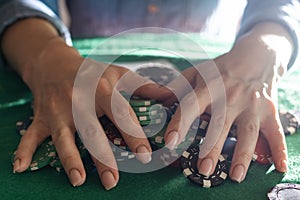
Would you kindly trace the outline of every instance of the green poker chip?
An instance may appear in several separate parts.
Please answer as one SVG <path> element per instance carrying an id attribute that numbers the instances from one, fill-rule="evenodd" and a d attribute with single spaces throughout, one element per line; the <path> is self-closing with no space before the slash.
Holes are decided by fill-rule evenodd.
<path id="1" fill-rule="evenodd" d="M 163 109 L 159 109 L 155 110 L 151 109 L 151 110 L 143 112 L 139 112 L 137 111 L 135 112 L 136 116 L 149 116 L 160 115 L 164 114 L 164 113 Z"/>
<path id="2" fill-rule="evenodd" d="M 155 111 L 162 111 L 163 107 L 161 104 L 154 104 L 150 106 L 139 106 L 135 107 L 135 106 L 132 107 L 135 112 L 136 113 L 140 113 L 138 114 L 142 115 L 142 113 L 146 113 L 145 114 L 150 111 L 150 112 Z"/>
<path id="3" fill-rule="evenodd" d="M 154 119 L 142 121 L 139 121 L 141 126 L 145 126 L 153 124 L 160 124 L 164 122 L 164 120 L 160 118 L 156 119 Z"/>
<path id="4" fill-rule="evenodd" d="M 164 128 L 157 132 L 157 133 L 150 137 L 148 137 L 148 139 L 151 145 L 154 146 L 155 149 L 158 149 L 164 147 L 165 141 L 164 142 L 164 137 L 166 129 L 166 127 L 164 127 Z"/>
<path id="5" fill-rule="evenodd" d="M 140 122 L 143 121 L 149 121 L 157 119 L 164 119 L 166 118 L 165 113 L 162 112 L 162 113 L 154 115 L 146 116 L 148 115 L 141 116 L 137 116 L 137 117 Z"/>
<path id="6" fill-rule="evenodd" d="M 150 106 L 156 103 L 156 101 L 154 100 L 143 100 L 133 99 L 135 100 L 130 100 L 129 103 L 132 107 L 149 106 Z"/>
<path id="7" fill-rule="evenodd" d="M 34 154 L 30 165 L 27 169 L 27 171 L 34 171 L 42 168 L 48 165 L 53 161 L 56 156 L 56 151 L 53 143 L 50 138 L 47 138 L 36 150 Z M 12 164 L 13 164 L 15 160 L 15 156 L 16 152 L 14 152 L 14 153 L 12 156 Z"/>

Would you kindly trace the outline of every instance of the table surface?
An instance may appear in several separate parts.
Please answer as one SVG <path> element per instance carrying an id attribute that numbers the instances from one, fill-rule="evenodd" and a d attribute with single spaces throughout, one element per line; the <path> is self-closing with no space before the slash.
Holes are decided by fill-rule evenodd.
<path id="1" fill-rule="evenodd" d="M 31 199 L 35 198 L 52 199 L 161 199 L 242 199 L 266 199 L 266 195 L 270 188 L 279 183 L 283 182 L 300 183 L 300 135 L 299 133 L 286 137 L 289 154 L 289 171 L 285 174 L 279 173 L 275 170 L 273 165 L 267 166 L 252 163 L 245 181 L 240 184 L 227 180 L 220 186 L 208 189 L 197 186 L 186 179 L 179 168 L 167 167 L 157 171 L 140 174 L 120 172 L 120 180 L 117 187 L 111 191 L 107 191 L 102 187 L 100 182 L 96 173 L 89 173 L 85 184 L 74 189 L 69 183 L 65 174 L 56 172 L 52 167 L 46 167 L 34 172 L 28 172 L 20 174 L 12 174 L 11 156 L 17 145 L 20 138 L 16 133 L 15 128 L 16 121 L 25 118 L 31 114 L 31 95 L 28 89 L 20 79 L 12 72 L 0 71 L 0 141 L 1 146 L 0 159 L 0 199 Z M 292 87 L 289 83 L 298 80 L 300 73 L 297 71 L 289 77 L 288 81 L 284 80 L 279 89 L 279 93 L 280 107 L 288 109 L 299 109 L 299 104 L 295 99 L 299 93 L 297 89 Z M 97 45 L 99 41 L 104 41 L 100 38 L 84 40 L 84 39 L 74 41 L 74 46 L 78 48 L 81 53 L 87 57 L 88 51 Z M 212 57 L 227 50 L 230 46 L 221 42 L 207 43 L 207 40 L 198 40 L 199 43 L 203 42 L 210 48 Z M 156 59 L 160 56 L 143 53 L 143 55 L 133 55 L 123 56 L 121 61 L 132 61 L 150 59 Z M 173 57 L 168 60 L 177 66 L 187 66 L 187 63 L 179 59 Z M 129 38 L 126 38 L 111 49 L 118 49 L 117 45 L 125 46 L 131 45 L 129 41 L 133 41 Z M 117 51 L 111 54 L 107 51 L 98 57 L 104 60 L 113 54 L 117 54 Z M 175 42 L 173 40 L 164 38 L 163 42 L 167 40 L 166 44 Z M 151 42 L 158 42 L 157 38 Z"/>

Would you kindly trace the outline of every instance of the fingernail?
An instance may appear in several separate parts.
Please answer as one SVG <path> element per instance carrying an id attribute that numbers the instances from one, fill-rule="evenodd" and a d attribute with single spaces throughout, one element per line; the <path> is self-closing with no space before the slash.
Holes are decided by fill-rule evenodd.
<path id="1" fill-rule="evenodd" d="M 150 153 L 145 145 L 141 145 L 137 147 L 136 152 L 137 153 L 136 156 L 138 159 L 139 160 L 143 163 L 145 164 L 150 162 L 152 158 L 151 157 L 151 153 Z"/>
<path id="2" fill-rule="evenodd" d="M 171 132 L 168 133 L 168 134 L 165 142 L 167 147 L 172 150 L 173 149 L 175 148 L 178 141 L 179 136 L 178 133 L 179 132 L 173 131 Z"/>
<path id="3" fill-rule="evenodd" d="M 21 160 L 17 159 L 14 161 L 13 168 L 13 173 L 15 173 L 19 171 L 20 167 L 20 161 Z"/>
<path id="4" fill-rule="evenodd" d="M 82 178 L 80 172 L 76 169 L 72 169 L 69 174 L 70 176 L 70 180 L 71 184 L 75 187 L 81 185 L 82 181 Z"/>
<path id="5" fill-rule="evenodd" d="M 102 183 L 106 190 L 109 190 L 115 187 L 116 185 L 116 181 L 113 174 L 110 170 L 107 170 L 103 172 L 102 171 L 101 178 Z"/>
<path id="6" fill-rule="evenodd" d="M 210 176 L 213 166 L 213 160 L 210 158 L 205 158 L 201 163 L 201 164 L 198 169 L 200 174 L 204 175 L 205 176 Z"/>
<path id="7" fill-rule="evenodd" d="M 286 172 L 288 168 L 287 159 L 286 161 L 285 159 L 281 161 L 281 172 Z"/>
<path id="8" fill-rule="evenodd" d="M 232 174 L 231 179 L 239 183 L 242 181 L 245 171 L 245 169 L 243 165 L 240 164 L 234 167 L 236 168 L 233 169 L 233 173 Z"/>

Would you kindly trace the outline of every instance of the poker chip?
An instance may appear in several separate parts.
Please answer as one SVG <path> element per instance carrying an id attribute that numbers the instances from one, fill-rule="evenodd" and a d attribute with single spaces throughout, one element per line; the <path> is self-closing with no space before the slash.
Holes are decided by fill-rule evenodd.
<path id="1" fill-rule="evenodd" d="M 50 162 L 49 165 L 54 168 L 56 168 L 54 169 L 58 172 L 63 172 L 64 171 L 63 166 L 58 156 L 54 158 L 53 161 Z"/>
<path id="2" fill-rule="evenodd" d="M 22 137 L 26 132 L 28 127 L 29 127 L 33 120 L 33 116 L 30 116 L 30 117 L 24 120 L 16 122 L 16 130 L 17 134 L 21 135 Z"/>
<path id="3" fill-rule="evenodd" d="M 282 124 L 283 130 L 285 135 L 291 135 L 297 132 L 297 130 L 299 126 L 299 122 L 295 115 L 287 111 L 280 111 L 279 114 L 280 120 Z"/>
<path id="4" fill-rule="evenodd" d="M 202 136 L 200 137 L 205 137 L 207 130 L 207 129 L 209 122 L 205 120 L 200 120 L 202 119 L 198 118 L 195 120 L 194 121 L 190 127 L 190 130 L 195 131 L 196 131 L 197 135 Z"/>
<path id="5" fill-rule="evenodd" d="M 260 164 L 267 165 L 272 164 L 273 162 L 270 148 L 268 143 L 264 136 L 260 132 L 258 139 L 253 156 L 252 155 L 252 160 Z"/>
<path id="6" fill-rule="evenodd" d="M 148 139 L 150 143 L 154 148 L 154 149 L 158 149 L 164 147 L 165 144 L 164 139 L 165 132 L 166 128 L 165 127 L 152 136 L 148 137 Z"/>
<path id="7" fill-rule="evenodd" d="M 181 157 L 181 165 L 183 169 L 183 174 L 191 181 L 203 187 L 208 188 L 219 185 L 225 181 L 228 175 L 228 172 L 227 163 L 225 159 L 222 155 L 220 155 L 215 170 L 212 175 L 208 176 L 204 176 L 198 172 L 197 165 L 198 158 L 199 154 L 199 147 L 198 145 L 196 146 L 191 146 L 188 150 L 184 151 Z"/>
<path id="8" fill-rule="evenodd" d="M 164 113 L 162 112 L 163 113 L 147 116 L 148 115 L 141 116 L 137 116 L 137 117 L 140 122 L 143 121 L 150 121 L 154 119 L 164 119 L 166 118 Z"/>
<path id="9" fill-rule="evenodd" d="M 127 145 L 125 141 L 121 135 L 121 134 L 115 125 L 111 122 L 110 123 L 105 126 L 104 125 L 104 130 L 108 139 L 115 145 L 120 146 L 127 146 Z"/>
<path id="10" fill-rule="evenodd" d="M 233 124 L 230 129 L 228 135 L 228 137 L 232 137 L 237 138 L 237 126 L 234 124 Z"/>
<path id="11" fill-rule="evenodd" d="M 156 101 L 154 100 L 141 100 L 143 99 L 139 100 L 138 99 L 134 100 L 130 100 L 129 103 L 132 107 L 148 106 L 150 106 L 156 103 Z"/>
<path id="12" fill-rule="evenodd" d="M 164 66 L 163 64 L 159 63 L 148 63 L 152 66 L 145 66 L 136 70 L 137 71 L 135 72 L 144 77 L 146 77 L 160 85 L 166 85 L 171 81 L 176 78 L 179 74 L 179 73 L 176 69 Z"/>
<path id="13" fill-rule="evenodd" d="M 114 154 L 115 158 L 117 162 L 123 162 L 127 160 L 130 160 L 136 158 L 135 154 L 127 147 L 119 147 L 112 145 L 111 144 L 111 148 Z"/>
<path id="14" fill-rule="evenodd" d="M 27 169 L 27 171 L 34 171 L 42 168 L 46 166 L 52 162 L 56 156 L 56 153 L 54 145 L 50 138 L 48 138 L 39 146 L 38 146 L 32 158 L 31 164 L 30 165 Z M 15 156 L 16 152 L 14 152 L 14 153 L 11 160 L 13 165 L 15 158 Z"/>
<path id="15" fill-rule="evenodd" d="M 223 146 L 221 154 L 226 157 L 226 160 L 231 161 L 232 161 L 233 156 L 236 143 L 237 143 L 237 139 L 234 137 L 227 137 Z"/>
<path id="16" fill-rule="evenodd" d="M 172 150 L 165 148 L 163 149 L 162 150 L 162 154 L 161 152 L 160 158 L 164 165 L 167 166 L 178 167 L 182 166 L 180 164 L 180 158 L 181 154 L 177 153 L 179 152 L 175 150 Z"/>
<path id="17" fill-rule="evenodd" d="M 141 126 L 146 126 L 152 124 L 152 125 L 155 124 L 160 124 L 164 122 L 164 119 L 158 118 L 159 119 L 154 119 L 142 121 L 139 121 Z"/>
<path id="18" fill-rule="evenodd" d="M 280 183 L 273 187 L 271 190 L 267 195 L 269 200 L 293 200 L 300 199 L 300 184 L 292 183 Z"/>
<path id="19" fill-rule="evenodd" d="M 144 112 L 155 111 L 162 111 L 163 107 L 161 104 L 154 104 L 150 106 L 136 106 L 132 107 L 135 112 L 140 112 L 140 113 Z"/>

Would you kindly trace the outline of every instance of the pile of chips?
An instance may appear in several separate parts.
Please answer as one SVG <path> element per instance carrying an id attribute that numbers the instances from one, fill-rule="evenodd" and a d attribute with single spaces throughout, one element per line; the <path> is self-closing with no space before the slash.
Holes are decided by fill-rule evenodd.
<path id="1" fill-rule="evenodd" d="M 205 137 L 210 120 L 210 115 L 205 113 L 195 120 L 191 126 L 184 140 L 173 151 L 165 147 L 164 138 L 166 127 L 177 109 L 178 103 L 170 107 L 166 107 L 154 100 L 141 98 L 134 96 L 129 96 L 122 91 L 122 95 L 126 98 L 136 114 L 137 118 L 145 133 L 151 146 L 153 151 L 163 149 L 160 158 L 163 164 L 167 166 L 181 167 L 184 175 L 191 181 L 203 187 L 210 187 L 219 185 L 225 181 L 228 176 L 229 167 L 229 163 L 232 159 L 236 143 L 237 127 L 233 124 L 229 132 L 220 156 L 214 173 L 208 177 L 198 174 L 197 163 L 199 152 L 199 147 L 202 143 Z M 130 150 L 117 127 L 113 124 L 109 118 L 103 115 L 99 120 L 109 140 L 117 162 L 123 162 L 131 159 L 135 159 L 135 154 Z M 49 137 L 37 148 L 28 171 L 33 171 L 49 165 L 59 171 L 63 171 L 62 165 L 57 155 L 54 145 Z M 177 74 L 174 70 L 167 68 L 162 70 L 161 67 L 153 67 L 152 65 L 151 69 L 145 68 L 137 70 L 138 73 L 164 85 L 165 85 L 175 78 Z M 271 152 L 263 135 L 259 133 L 259 139 L 253 157 L 253 161 L 263 164 L 272 164 L 272 159 Z M 299 125 L 298 120 L 290 112 L 280 112 L 280 118 L 282 122 L 285 134 L 290 135 L 296 132 Z M 95 172 L 95 166 L 89 153 L 80 140 L 76 133 L 76 144 L 78 148 L 85 167 L 88 172 Z M 17 122 L 16 126 L 18 134 L 23 135 L 34 118 L 29 117 L 28 119 Z M 11 161 L 14 162 L 14 154 Z M 158 73 L 162 75 L 157 77 Z"/>

